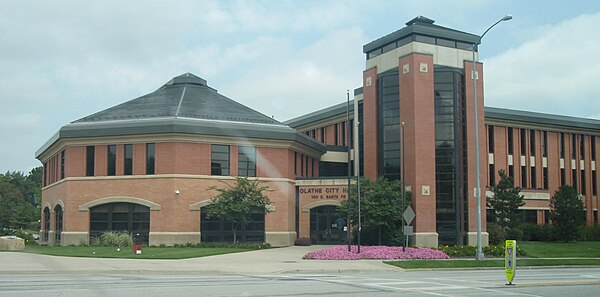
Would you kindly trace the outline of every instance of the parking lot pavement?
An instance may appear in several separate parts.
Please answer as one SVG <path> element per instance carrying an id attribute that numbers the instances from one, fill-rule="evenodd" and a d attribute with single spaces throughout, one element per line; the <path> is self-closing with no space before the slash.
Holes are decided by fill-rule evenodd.
<path id="1" fill-rule="evenodd" d="M 131 272 L 159 273 L 170 272 L 236 274 L 277 273 L 311 273 L 380 272 L 403 271 L 399 268 L 385 264 L 380 260 L 349 260 L 345 261 L 303 260 L 302 256 L 309 251 L 321 248 L 324 246 L 311 246 L 307 247 L 294 246 L 290 247 L 277 248 L 197 258 L 174 260 L 120 259 L 66 257 L 14 252 L 0 252 L 0 274 L 23 273 L 51 273 L 55 272 L 68 273 L 98 272 L 111 273 L 127 273 Z"/>

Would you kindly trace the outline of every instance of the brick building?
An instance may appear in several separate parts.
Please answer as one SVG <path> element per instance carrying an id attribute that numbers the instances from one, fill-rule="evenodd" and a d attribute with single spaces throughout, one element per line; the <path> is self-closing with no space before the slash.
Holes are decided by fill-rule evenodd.
<path id="1" fill-rule="evenodd" d="M 412 205 L 416 213 L 413 244 L 435 246 L 439 244 L 475 244 L 476 217 L 475 198 L 475 145 L 480 146 L 483 227 L 485 231 L 485 189 L 498 181 L 498 170 L 506 170 L 524 190 L 526 221 L 544 224 L 548 222 L 549 197 L 562 184 L 574 184 L 585 200 L 587 224 L 598 223 L 598 206 L 596 162 L 600 121 L 596 120 L 484 107 L 483 64 L 477 63 L 479 143 L 475 144 L 471 48 L 479 36 L 435 25 L 430 19 L 418 16 L 401 29 L 365 45 L 366 63 L 362 86 L 354 91 L 349 124 L 346 119 L 346 102 L 281 123 L 219 94 L 202 79 L 191 74 L 176 77 L 156 91 L 65 125 L 35 155 L 44 165 L 44 185 L 42 193 L 42 239 L 53 244 L 77 244 L 107 230 L 126 230 L 150 245 L 231 240 L 230 222 L 206 218 L 206 207 L 216 192 L 207 190 L 210 186 L 234 181 L 234 176 L 245 176 L 262 181 L 274 191 L 267 193 L 274 203 L 272 212 L 264 216 L 256 215 L 242 230 L 241 241 L 265 241 L 277 246 L 291 245 L 297 237 L 311 237 L 315 243 L 335 243 L 346 238 L 338 223 L 334 208 L 347 196 L 347 146 L 353 147 L 350 161 L 355 173 L 372 178 L 381 176 L 401 180 L 401 131 L 404 126 L 405 183 L 412 194 Z"/>

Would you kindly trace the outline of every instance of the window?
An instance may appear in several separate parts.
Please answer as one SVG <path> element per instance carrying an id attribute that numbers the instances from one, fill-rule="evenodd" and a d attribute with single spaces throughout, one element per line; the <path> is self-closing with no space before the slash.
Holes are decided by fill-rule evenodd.
<path id="1" fill-rule="evenodd" d="M 564 168 L 562 168 L 560 169 L 561 179 L 561 185 L 565 185 L 566 183 L 566 172 Z"/>
<path id="2" fill-rule="evenodd" d="M 495 186 L 495 168 L 494 164 L 489 164 L 489 186 L 491 187 Z"/>
<path id="3" fill-rule="evenodd" d="M 565 158 L 565 149 L 564 151 L 565 143 L 565 137 L 564 133 L 561 132 L 560 135 L 559 147 L 560 153 L 560 158 Z"/>
<path id="4" fill-rule="evenodd" d="M 593 196 L 597 196 L 597 175 L 595 170 L 593 170 L 592 173 L 592 194 Z"/>
<path id="5" fill-rule="evenodd" d="M 48 165 L 47 162 L 43 164 L 43 186 L 46 186 L 47 184 L 48 175 L 47 172 L 48 171 L 47 168 Z"/>
<path id="6" fill-rule="evenodd" d="M 61 179 L 64 179 L 65 177 L 65 150 L 61 151 Z"/>
<path id="7" fill-rule="evenodd" d="M 536 169 L 535 167 L 531 167 L 531 188 L 535 189 L 536 187 L 537 189 L 537 180 Z"/>
<path id="8" fill-rule="evenodd" d="M 315 175 L 315 159 L 311 159 L 311 176 L 314 177 Z"/>
<path id="9" fill-rule="evenodd" d="M 490 125 L 488 127 L 488 139 L 489 153 L 494 153 L 494 126 Z"/>
<path id="10" fill-rule="evenodd" d="M 572 169 L 572 186 L 576 189 L 574 190 L 579 191 L 578 188 L 577 174 L 577 170 L 576 169 Z"/>
<path id="11" fill-rule="evenodd" d="M 146 206 L 136 204 L 120 202 L 100 205 L 90 208 L 90 238 L 95 238 L 109 231 L 124 231 L 132 235 L 136 242 L 148 244 L 149 235 L 150 213 L 150 208 Z"/>
<path id="12" fill-rule="evenodd" d="M 581 193 L 582 195 L 586 195 L 587 194 L 586 185 L 586 179 L 585 170 L 581 170 Z"/>
<path id="13" fill-rule="evenodd" d="M 125 144 L 124 147 L 124 175 L 132 175 L 133 159 L 133 149 L 132 144 Z"/>
<path id="14" fill-rule="evenodd" d="M 546 168 L 543 168 L 543 189 L 548 190 L 549 186 L 548 175 L 548 168 L 544 167 Z"/>
<path id="15" fill-rule="evenodd" d="M 301 161 L 300 165 L 301 169 L 301 176 L 305 176 L 305 169 L 304 165 L 305 161 L 305 157 L 302 153 L 301 156 Z"/>
<path id="16" fill-rule="evenodd" d="M 155 144 L 153 143 L 147 143 L 146 146 L 146 174 L 155 174 Z"/>
<path id="17" fill-rule="evenodd" d="M 513 165 L 509 165 L 508 168 L 508 176 L 514 179 L 514 167 Z"/>
<path id="18" fill-rule="evenodd" d="M 200 214 L 200 220 L 201 242 L 233 242 L 233 233 L 232 229 L 234 222 L 218 217 L 214 217 L 208 218 L 208 207 L 202 207 Z M 243 224 L 237 223 L 237 236 L 236 240 L 239 242 L 265 242 L 265 215 L 257 212 L 255 212 L 250 214 L 250 219 Z"/>
<path id="19" fill-rule="evenodd" d="M 527 223 L 537 224 L 537 210 L 524 210 L 523 212 L 524 218 L 524 222 Z"/>
<path id="20" fill-rule="evenodd" d="M 520 142 L 521 146 L 520 151 L 522 156 L 525 156 L 526 154 L 526 131 L 525 129 L 521 129 L 520 132 Z"/>
<path id="21" fill-rule="evenodd" d="M 297 162 L 298 158 L 297 156 L 297 152 L 294 152 L 294 175 L 298 176 L 296 175 L 298 175 L 297 171 L 298 173 L 297 168 Z"/>
<path id="22" fill-rule="evenodd" d="M 229 155 L 230 148 L 229 145 L 216 145 L 214 143 L 211 147 L 211 175 L 221 175 L 223 176 L 230 175 L 229 170 L 230 170 L 229 161 L 230 160 Z"/>
<path id="23" fill-rule="evenodd" d="M 535 142 L 536 136 L 535 130 L 530 130 L 530 154 L 531 156 L 535 156 L 536 146 Z"/>
<path id="24" fill-rule="evenodd" d="M 571 144 L 572 142 L 571 149 L 571 155 L 572 159 L 576 159 L 577 141 L 577 135 L 573 134 L 571 134 Z"/>
<path id="25" fill-rule="evenodd" d="M 596 142 L 595 137 L 593 134 L 591 137 L 591 157 L 594 162 L 596 159 Z"/>
<path id="26" fill-rule="evenodd" d="M 107 150 L 107 175 L 110 176 L 115 176 L 116 174 L 116 145 L 108 145 Z"/>
<path id="27" fill-rule="evenodd" d="M 87 146 L 86 149 L 86 176 L 94 176 L 95 156 L 95 147 L 93 146 Z"/>
<path id="28" fill-rule="evenodd" d="M 256 148 L 247 146 L 239 146 L 238 149 L 238 175 L 241 176 L 256 177 Z"/>
<path id="29" fill-rule="evenodd" d="M 585 159 L 585 136 L 583 135 L 579 135 L 579 139 L 580 155 L 580 159 L 583 160 Z"/>
<path id="30" fill-rule="evenodd" d="M 513 129 L 512 127 L 508 127 L 508 153 L 509 155 L 513 155 L 514 151 L 514 140 Z"/>
<path id="31" fill-rule="evenodd" d="M 440 38 L 437 38 L 436 41 L 437 45 L 454 48 L 456 47 L 456 45 L 455 41 L 451 40 L 444 39 Z"/>
<path id="32" fill-rule="evenodd" d="M 323 127 L 321 127 L 320 132 L 321 132 L 320 134 L 321 142 L 324 143 L 325 143 L 325 128 Z"/>
<path id="33" fill-rule="evenodd" d="M 435 39 L 436 38 L 428 36 L 420 35 L 415 35 L 414 38 L 415 41 L 418 42 L 433 44 L 436 44 Z"/>
<path id="34" fill-rule="evenodd" d="M 548 153 L 548 146 L 547 135 L 547 131 L 542 131 L 541 138 L 542 136 L 542 155 L 543 157 L 547 157 Z"/>

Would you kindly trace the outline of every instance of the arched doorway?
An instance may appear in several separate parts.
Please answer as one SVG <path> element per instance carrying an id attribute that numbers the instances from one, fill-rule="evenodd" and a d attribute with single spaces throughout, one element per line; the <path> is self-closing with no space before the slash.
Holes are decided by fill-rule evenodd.
<path id="1" fill-rule="evenodd" d="M 346 238 L 346 231 L 343 230 L 346 221 L 342 218 L 338 218 L 336 214 L 336 206 L 329 205 L 312 208 L 310 211 L 310 235 L 311 239 L 314 244 L 337 244 L 344 241 Z"/>
<path id="2" fill-rule="evenodd" d="M 201 208 L 201 242 L 233 242 L 233 229 L 232 231 L 233 222 L 224 220 L 223 218 L 213 217 L 209 219 L 207 216 L 208 210 L 209 209 L 206 207 Z M 251 215 L 251 219 L 244 224 L 239 224 L 237 227 L 237 242 L 265 242 L 265 215 L 260 213 L 255 213 Z"/>
<path id="3" fill-rule="evenodd" d="M 48 242 L 49 238 L 48 237 L 48 233 L 50 229 L 50 209 L 47 207 L 45 207 L 43 211 L 43 222 L 42 241 L 44 242 Z"/>
<path id="4" fill-rule="evenodd" d="M 99 236 L 108 231 L 125 232 L 131 234 L 135 241 L 144 244 L 148 244 L 149 240 L 150 208 L 146 206 L 132 203 L 119 202 L 115 203 L 109 203 L 96 206 L 90 208 L 90 240 Z"/>
<path id="5" fill-rule="evenodd" d="M 60 245 L 61 243 L 61 238 L 63 227 L 63 210 L 61 205 L 56 205 L 54 209 L 55 215 L 55 234 L 54 245 Z"/>

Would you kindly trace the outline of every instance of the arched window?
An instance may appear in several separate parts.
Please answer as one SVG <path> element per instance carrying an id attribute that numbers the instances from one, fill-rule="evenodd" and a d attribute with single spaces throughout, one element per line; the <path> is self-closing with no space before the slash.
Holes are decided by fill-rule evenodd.
<path id="1" fill-rule="evenodd" d="M 234 223 L 220 218 L 213 217 L 209 219 L 207 216 L 208 208 L 204 206 L 201 210 L 201 242 L 233 242 L 233 232 L 232 227 Z M 237 242 L 265 242 L 265 214 L 256 213 L 251 215 L 251 220 L 245 224 L 237 227 Z"/>
<path id="2" fill-rule="evenodd" d="M 43 211 L 43 226 L 42 237 L 42 241 L 47 242 L 48 240 L 48 232 L 50 228 L 50 209 L 47 207 L 45 207 Z"/>
<path id="3" fill-rule="evenodd" d="M 60 245 L 61 243 L 61 235 L 63 228 L 63 210 L 61 205 L 56 205 L 54 209 L 55 213 L 55 237 L 54 244 L 56 245 Z"/>
<path id="4" fill-rule="evenodd" d="M 100 236 L 102 233 L 110 231 L 121 232 L 126 232 L 132 235 L 135 241 L 144 244 L 148 244 L 149 240 L 150 208 L 142 205 L 131 203 L 117 202 L 119 203 L 110 203 L 97 206 L 90 208 L 90 239 Z"/>

